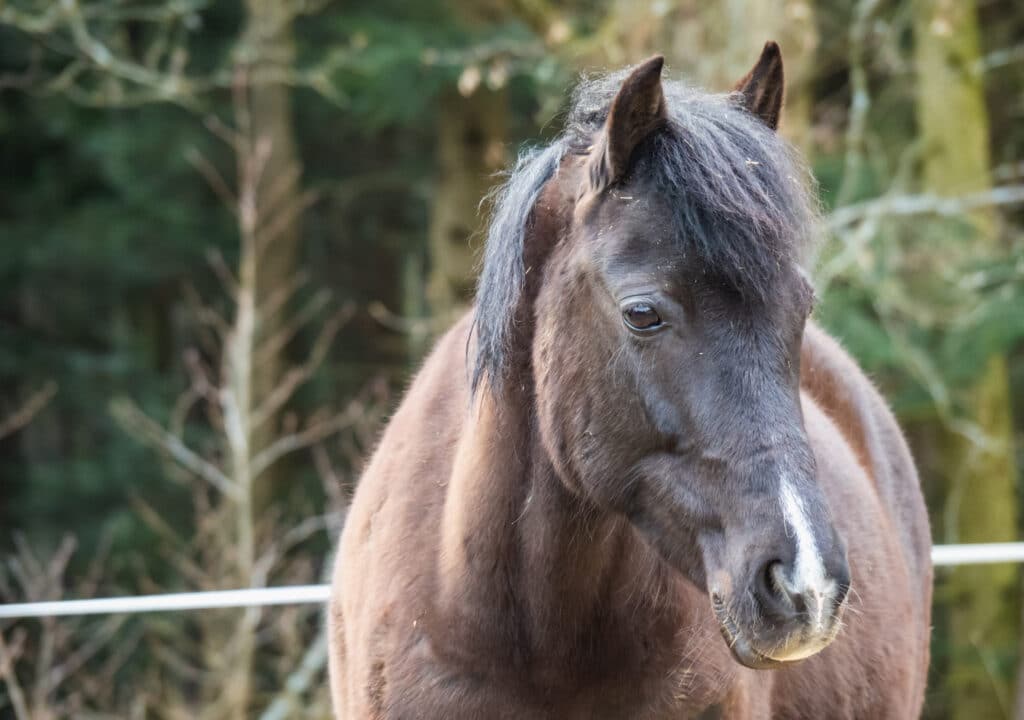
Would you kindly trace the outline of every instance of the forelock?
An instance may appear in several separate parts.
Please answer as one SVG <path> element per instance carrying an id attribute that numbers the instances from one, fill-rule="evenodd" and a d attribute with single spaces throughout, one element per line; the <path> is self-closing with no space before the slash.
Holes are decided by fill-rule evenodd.
<path id="1" fill-rule="evenodd" d="M 783 264 L 805 262 L 821 227 L 812 178 L 795 151 L 781 137 L 742 107 L 739 94 L 713 94 L 668 79 L 662 82 L 670 120 L 637 147 L 630 175 L 642 175 L 670 209 L 671 233 L 682 253 L 694 255 L 709 272 L 718 274 L 744 294 L 763 299 L 768 296 Z M 524 280 L 524 249 L 536 199 L 544 185 L 555 173 L 563 154 L 588 148 L 604 124 L 613 98 L 631 69 L 583 79 L 575 89 L 564 132 L 549 146 L 523 152 L 505 184 L 493 196 L 494 204 L 477 291 L 474 320 L 475 356 L 472 360 L 472 384 L 474 391 L 485 377 L 494 388 L 501 384 L 506 372 Z"/>
<path id="2" fill-rule="evenodd" d="M 623 182 L 642 175 L 653 191 L 661 195 L 671 212 L 671 233 L 682 252 L 699 260 L 707 271 L 720 276 L 745 294 L 763 299 L 770 293 L 781 265 L 806 262 L 820 233 L 821 226 L 813 179 L 793 147 L 742 107 L 740 94 L 713 94 L 667 79 L 662 83 L 670 120 L 637 148 L 631 170 Z M 611 101 L 631 69 L 583 80 L 575 91 L 565 135 L 575 145 L 588 143 L 604 124 Z"/>

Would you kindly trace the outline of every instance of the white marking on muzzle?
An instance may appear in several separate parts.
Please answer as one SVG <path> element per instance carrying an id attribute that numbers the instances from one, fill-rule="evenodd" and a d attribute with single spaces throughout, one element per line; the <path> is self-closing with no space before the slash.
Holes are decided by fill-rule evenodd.
<path id="1" fill-rule="evenodd" d="M 788 579 L 788 590 L 803 595 L 813 615 L 815 629 L 820 630 L 824 628 L 824 613 L 829 599 L 833 596 L 836 588 L 834 580 L 827 578 L 825 567 L 814 536 L 803 499 L 797 493 L 786 477 L 781 479 L 780 498 L 786 523 L 792 528 L 796 542 L 796 558 L 791 575 Z"/>

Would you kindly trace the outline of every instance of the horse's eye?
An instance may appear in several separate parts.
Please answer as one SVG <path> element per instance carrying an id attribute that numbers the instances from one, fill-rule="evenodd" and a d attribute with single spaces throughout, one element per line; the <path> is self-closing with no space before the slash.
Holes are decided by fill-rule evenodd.
<path id="1" fill-rule="evenodd" d="M 623 317 L 625 322 L 631 329 L 639 331 L 648 331 L 656 329 L 662 325 L 662 320 L 658 313 L 652 305 L 646 302 L 637 302 L 627 306 L 623 311 Z"/>

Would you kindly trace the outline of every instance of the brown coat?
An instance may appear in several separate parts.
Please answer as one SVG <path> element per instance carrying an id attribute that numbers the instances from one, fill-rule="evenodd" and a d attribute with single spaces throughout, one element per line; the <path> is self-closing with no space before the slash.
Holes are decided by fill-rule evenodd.
<path id="1" fill-rule="evenodd" d="M 709 96 L 663 80 L 660 57 L 581 89 L 564 138 L 517 168 L 494 214 L 475 311 L 439 341 L 392 419 L 360 483 L 341 540 L 329 613 L 331 682 L 336 714 L 346 720 L 648 718 L 911 718 L 920 713 L 928 664 L 931 575 L 928 521 L 914 465 L 896 422 L 875 389 L 838 345 L 807 319 L 814 294 L 799 268 L 801 238 L 813 233 L 813 210 L 787 150 L 774 132 L 781 104 L 782 68 L 778 48 L 771 43 L 732 97 Z"/>
<path id="2" fill-rule="evenodd" d="M 338 718 L 687 718 L 715 705 L 726 718 L 911 718 L 921 713 L 926 677 L 931 590 L 928 525 L 914 466 L 900 431 L 883 400 L 845 352 L 821 330 L 810 324 L 803 345 L 802 400 L 806 426 L 837 526 L 847 539 L 854 588 L 845 626 L 834 643 L 819 654 L 790 668 L 765 672 L 743 668 L 729 656 L 703 592 L 669 570 L 624 521 L 610 517 L 580 529 L 570 500 L 554 486 L 550 503 L 523 502 L 524 478 L 514 453 L 529 442 L 529 421 L 513 412 L 498 414 L 485 394 L 477 407 L 470 406 L 464 360 L 470 320 L 465 318 L 440 341 L 389 424 L 356 492 L 338 554 L 330 616 L 332 693 Z M 480 448 L 468 440 L 478 433 L 503 440 L 504 447 Z M 527 588 L 532 596 L 523 599 L 515 588 Z M 516 647 L 525 634 L 530 647 Z"/>

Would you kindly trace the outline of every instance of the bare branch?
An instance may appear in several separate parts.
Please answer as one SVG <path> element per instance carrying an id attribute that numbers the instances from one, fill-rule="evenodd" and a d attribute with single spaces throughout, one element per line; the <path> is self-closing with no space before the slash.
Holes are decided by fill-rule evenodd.
<path id="1" fill-rule="evenodd" d="M 308 282 L 309 276 L 305 271 L 299 271 L 286 281 L 273 290 L 263 301 L 258 310 L 262 322 L 266 323 L 291 299 L 296 292 Z"/>
<path id="2" fill-rule="evenodd" d="M 0 679 L 3 679 L 6 688 L 17 720 L 32 720 L 26 700 L 24 691 L 15 674 L 15 665 L 18 654 L 9 650 L 2 632 L 0 632 Z"/>
<path id="3" fill-rule="evenodd" d="M 358 416 L 357 410 L 360 406 L 353 401 L 345 411 L 338 414 L 327 420 L 310 425 L 300 432 L 284 436 L 271 443 L 268 447 L 256 454 L 251 463 L 253 477 L 257 477 L 281 458 L 288 454 L 313 445 L 334 434 L 352 425 Z"/>
<path id="4" fill-rule="evenodd" d="M 440 329 L 434 326 L 439 324 L 437 319 L 425 318 L 414 318 L 404 317 L 389 310 L 382 302 L 374 301 L 368 304 L 367 309 L 368 314 L 381 325 L 390 330 L 415 337 L 426 337 Z M 447 324 L 447 318 L 443 319 Z"/>
<path id="5" fill-rule="evenodd" d="M 77 547 L 77 539 L 67 532 L 62 538 L 61 543 L 46 565 L 46 575 L 53 598 L 58 598 L 63 594 L 62 579 L 66 569 Z"/>
<path id="6" fill-rule="evenodd" d="M 57 384 L 49 380 L 42 388 L 34 393 L 12 414 L 0 422 L 0 438 L 10 435 L 26 425 L 46 406 L 56 393 L 58 388 Z"/>
<path id="7" fill-rule="evenodd" d="M 20 10 L 8 4 L 0 8 L 0 23 L 11 25 L 30 35 L 43 35 L 55 29 L 61 21 L 64 8 L 60 3 L 51 3 L 45 12 L 35 15 Z"/>
<path id="8" fill-rule="evenodd" d="M 122 398 L 111 402 L 111 413 L 125 431 L 154 448 L 165 452 L 182 466 L 208 482 L 225 495 L 233 499 L 238 499 L 238 490 L 223 472 L 188 448 L 180 438 L 170 433 L 144 413 L 130 400 Z"/>
<path id="9" fill-rule="evenodd" d="M 275 357 L 299 331 L 321 311 L 330 300 L 330 291 L 322 290 L 315 294 L 306 303 L 289 321 L 284 323 L 275 333 L 261 342 L 254 353 L 254 364 L 258 366 Z M 351 309 L 347 304 L 338 314 L 344 315 L 337 324 L 339 325 L 351 316 Z M 333 323 L 333 319 L 324 327 L 328 327 Z M 266 323 L 266 316 L 261 320 Z"/>
<path id="10" fill-rule="evenodd" d="M 184 427 L 188 416 L 192 409 L 202 397 L 196 390 L 194 386 L 191 386 L 177 398 L 170 412 L 168 424 L 169 429 L 168 432 L 179 437 L 184 434 Z"/>
<path id="11" fill-rule="evenodd" d="M 197 394 L 211 402 L 217 402 L 216 388 L 213 380 L 212 371 L 204 364 L 199 352 L 195 348 L 190 348 L 183 353 L 183 360 L 191 382 L 191 386 Z"/>
<path id="12" fill-rule="evenodd" d="M 236 130 L 225 123 L 215 115 L 209 115 L 204 119 L 204 124 L 209 131 L 220 139 L 231 148 L 236 153 L 240 153 L 244 148 L 244 137 Z"/>
<path id="13" fill-rule="evenodd" d="M 108 617 L 98 629 L 93 632 L 89 639 L 64 658 L 63 662 L 52 668 L 48 680 L 48 692 L 52 693 L 70 676 L 74 674 L 108 644 L 125 622 L 126 616 L 115 616 Z"/>
<path id="14" fill-rule="evenodd" d="M 1024 62 L 1024 43 L 1001 49 L 992 52 L 978 59 L 971 67 L 972 72 L 976 75 L 981 75 L 991 70 L 1003 67 L 1018 62 Z"/>
<path id="15" fill-rule="evenodd" d="M 993 178 L 1000 181 L 1005 181 L 1016 180 L 1024 177 L 1024 161 L 1001 164 L 994 168 L 992 172 Z"/>
<path id="16" fill-rule="evenodd" d="M 1024 185 L 1007 185 L 980 192 L 954 197 L 946 197 L 933 194 L 901 195 L 885 197 L 839 208 L 828 217 L 827 224 L 832 231 L 837 231 L 851 224 L 870 218 L 885 216 L 902 216 L 930 214 L 945 217 L 966 217 L 971 211 L 979 208 L 1024 203 Z"/>
<path id="17" fill-rule="evenodd" d="M 268 574 L 271 569 L 294 548 L 320 532 L 328 532 L 328 541 L 332 542 L 336 539 L 330 531 L 339 525 L 341 517 L 341 512 L 329 512 L 324 514 L 307 517 L 268 545 L 256 565 L 266 569 L 264 574 Z"/>
<path id="18" fill-rule="evenodd" d="M 175 102 L 188 106 L 195 104 L 194 92 L 188 80 L 182 76 L 160 73 L 118 55 L 96 37 L 90 33 L 86 20 L 75 1 L 62 4 L 65 18 L 78 51 L 86 58 L 109 75 L 151 90 L 168 101 Z"/>
<path id="19" fill-rule="evenodd" d="M 871 26 L 871 20 L 881 4 L 881 0 L 859 0 L 854 9 L 854 18 L 849 31 L 849 55 L 851 94 L 851 101 L 845 142 L 846 150 L 842 176 L 837 194 L 836 204 L 840 206 L 846 205 L 852 197 L 864 162 L 864 149 L 867 118 L 871 103 L 866 65 L 867 61 L 866 45 Z"/>
<path id="20" fill-rule="evenodd" d="M 223 285 L 227 293 L 234 297 L 238 295 L 238 281 L 224 259 L 223 254 L 217 249 L 211 249 L 206 253 L 207 260 Z"/>
<path id="21" fill-rule="evenodd" d="M 306 362 L 289 370 L 262 402 L 254 411 L 252 417 L 252 427 L 257 428 L 261 426 L 277 413 L 293 395 L 295 391 L 310 379 L 323 362 L 334 339 L 341 327 L 352 316 L 352 306 L 348 304 L 330 318 L 324 325 L 315 342 Z"/>
<path id="22" fill-rule="evenodd" d="M 327 450 L 323 444 L 316 444 L 312 450 L 315 466 L 320 477 L 327 501 L 327 506 L 333 509 L 332 516 L 337 518 L 337 524 L 327 528 L 332 541 L 337 538 L 342 529 L 346 510 L 349 500 L 346 494 L 346 486 L 335 470 Z"/>
<path id="23" fill-rule="evenodd" d="M 231 190 L 226 181 L 220 173 L 198 150 L 191 148 L 186 152 L 186 159 L 203 177 L 211 188 L 221 201 L 232 213 L 237 212 L 238 206 L 238 199 Z"/>
<path id="24" fill-rule="evenodd" d="M 226 321 L 215 311 L 204 303 L 195 287 L 190 283 L 185 283 L 183 287 L 183 295 L 186 305 L 197 323 L 197 340 L 203 351 L 210 356 L 215 356 L 219 354 L 221 345 L 230 333 L 230 329 Z"/>
<path id="25" fill-rule="evenodd" d="M 78 588 L 78 595 L 88 597 L 95 595 L 108 561 L 113 538 L 113 534 L 108 527 L 101 534 L 99 543 L 92 555 L 83 579 Z"/>
<path id="26" fill-rule="evenodd" d="M 319 678 L 327 661 L 327 643 L 326 630 L 321 628 L 314 642 L 305 653 L 300 664 L 285 681 L 282 690 L 260 716 L 260 720 L 284 720 L 295 715 L 298 710 L 303 707 L 302 697 Z"/>
<path id="27" fill-rule="evenodd" d="M 314 190 L 306 190 L 296 200 L 277 212 L 271 222 L 259 231 L 259 247 L 261 251 L 277 240 L 294 221 L 298 217 L 314 204 L 319 197 L 319 193 Z"/>
<path id="28" fill-rule="evenodd" d="M 263 200 L 264 214 L 268 216 L 275 214 L 280 204 L 291 197 L 298 189 L 301 172 L 301 167 L 296 163 L 291 164 L 275 178 L 270 179 L 270 183 L 264 192 Z"/>

